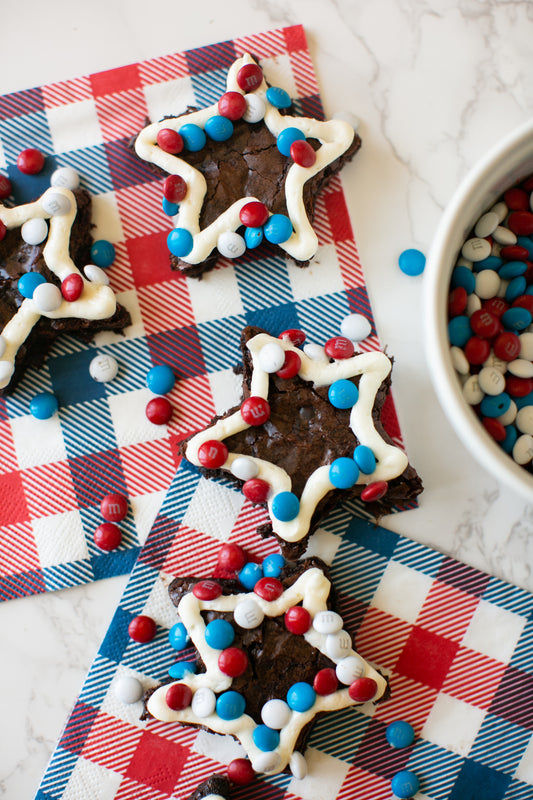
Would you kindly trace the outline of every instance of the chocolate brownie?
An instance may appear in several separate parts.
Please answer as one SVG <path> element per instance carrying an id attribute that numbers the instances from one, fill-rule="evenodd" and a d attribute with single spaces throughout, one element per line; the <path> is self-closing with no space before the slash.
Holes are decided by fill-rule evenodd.
<path id="1" fill-rule="evenodd" d="M 11 358 L 14 353 L 14 371 L 10 378 L 7 372 L 9 365 L 4 363 L 0 351 L 0 366 L 5 367 L 6 373 L 0 376 L 8 384 L 0 387 L 0 395 L 11 393 L 29 366 L 40 367 L 57 337 L 64 333 L 70 333 L 88 343 L 98 331 L 105 330 L 121 331 L 132 322 L 126 309 L 115 303 L 113 294 L 109 287 L 84 281 L 84 292 L 91 293 L 91 301 L 98 300 L 98 293 L 103 296 L 111 315 L 101 318 L 84 318 L 80 300 L 72 305 L 72 316 L 67 316 L 69 306 L 65 305 L 65 316 L 37 314 L 37 321 L 31 326 L 25 339 L 17 341 L 16 330 L 11 343 Z M 2 345 L 0 349 L 9 354 L 10 327 L 5 327 L 17 316 L 22 315 L 21 306 L 32 302 L 20 293 L 18 280 L 27 273 L 38 273 L 51 285 L 61 288 L 61 280 L 46 261 L 45 250 L 52 237 L 52 233 L 40 244 L 34 245 L 26 243 L 21 236 L 20 225 L 10 226 L 11 215 L 24 208 L 7 209 L 0 204 L 0 219 L 6 219 L 7 230 L 4 237 L 0 242 L 0 328 Z M 76 203 L 77 209 L 67 240 L 66 255 L 80 271 L 89 261 L 92 241 L 91 230 L 91 198 L 88 192 L 78 189 L 71 193 L 63 189 L 55 189 Z"/>
<path id="2" fill-rule="evenodd" d="M 270 521 L 258 527 L 261 535 L 276 535 L 285 556 L 295 558 L 304 552 L 308 538 L 323 518 L 341 499 L 363 498 L 372 514 L 382 515 L 398 504 L 413 500 L 422 490 L 421 480 L 401 450 L 395 446 L 381 421 L 382 408 L 390 390 L 390 360 L 382 353 L 366 353 L 343 359 L 314 362 L 286 337 L 280 340 L 270 336 L 259 328 L 248 327 L 243 330 L 241 343 L 243 358 L 243 403 L 214 418 L 207 428 L 182 442 L 179 450 L 190 461 L 201 468 L 208 478 L 228 473 L 251 501 L 261 503 L 268 509 Z M 347 488 L 337 488 L 335 481 L 330 482 L 327 471 L 339 459 L 352 459 L 355 448 L 362 444 L 371 448 L 375 457 L 375 469 L 365 474 L 361 468 L 356 483 Z M 266 373 L 261 370 L 261 350 L 265 347 L 285 348 L 301 364 L 298 372 L 289 377 L 281 377 L 282 371 Z M 351 381 L 362 398 L 353 406 L 338 409 L 330 399 L 330 388 L 338 379 Z M 253 395 L 257 395 L 261 377 L 266 391 L 259 390 L 268 418 L 262 423 L 243 424 L 242 410 Z M 285 498 L 299 511 L 295 517 L 288 519 L 275 515 L 276 495 L 289 493 L 296 497 Z M 363 403 L 369 414 L 355 418 L 357 403 Z M 247 461 L 234 464 L 238 456 L 244 457 Z M 215 446 L 209 459 L 209 442 Z"/>
<path id="3" fill-rule="evenodd" d="M 230 796 L 230 783 L 226 776 L 216 773 L 198 785 L 195 791 L 189 796 L 188 800 L 201 800 L 215 796 L 217 800 L 221 798 L 224 800 L 229 800 Z"/>

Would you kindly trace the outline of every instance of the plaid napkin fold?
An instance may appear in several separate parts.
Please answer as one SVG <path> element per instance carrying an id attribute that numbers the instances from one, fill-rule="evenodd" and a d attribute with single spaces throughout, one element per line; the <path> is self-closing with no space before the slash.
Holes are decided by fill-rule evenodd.
<path id="1" fill-rule="evenodd" d="M 249 51 L 259 58 L 269 78 L 289 91 L 298 113 L 322 117 L 322 108 L 303 28 L 299 25 L 125 66 L 80 78 L 0 97 L 0 166 L 13 182 L 16 203 L 28 202 L 46 190 L 54 167 L 69 165 L 80 171 L 81 185 L 93 193 L 95 237 L 113 241 L 118 257 L 108 273 L 119 302 L 130 311 L 133 323 L 122 336 L 102 332 L 89 347 L 70 337 L 60 338 L 41 371 L 30 370 L 13 395 L 0 401 L 0 600 L 49 591 L 130 571 L 177 467 L 176 442 L 239 399 L 231 369 L 238 359 L 240 330 L 247 324 L 258 325 L 276 334 L 289 327 L 301 327 L 317 344 L 338 333 L 342 318 L 355 310 L 373 319 L 340 180 L 335 178 L 317 202 L 315 226 L 320 246 L 312 267 L 302 270 L 274 255 L 255 254 L 253 264 L 245 258 L 236 264 L 221 259 L 219 268 L 198 282 L 170 271 L 166 239 L 171 223 L 161 209 L 161 180 L 131 154 L 128 143 L 149 117 L 156 119 L 192 104 L 207 105 L 224 93 L 227 68 L 241 52 Z M 151 395 L 145 385 L 146 372 L 156 363 L 170 364 L 179 379 L 170 397 L 175 413 L 168 426 L 156 426 L 146 420 L 144 408 Z M 102 521 L 98 504 L 108 492 L 121 492 L 129 498 L 129 515 L 122 524 L 123 540 L 119 550 L 106 554 L 94 545 L 93 531 Z M 98 384 L 89 377 L 88 364 L 98 352 L 113 354 L 121 366 L 117 379 Z M 61 405 L 57 417 L 37 421 L 29 414 L 29 400 L 40 391 L 54 391 Z M 23 176 L 16 167 L 17 153 L 31 145 L 47 153 L 45 170 L 37 176 Z M 402 441 L 392 403 L 389 409 L 389 430 L 400 445 Z M 380 346 L 374 329 L 362 348 L 374 349 Z"/>
<path id="2" fill-rule="evenodd" d="M 311 542 L 313 551 L 332 563 L 332 579 L 339 595 L 341 615 L 362 656 L 390 677 L 392 697 L 375 708 L 346 709 L 321 718 L 313 729 L 307 752 L 308 776 L 301 781 L 285 774 L 260 779 L 234 790 L 231 800 L 351 800 L 355 798 L 390 799 L 392 776 L 402 768 L 416 772 L 422 786 L 416 800 L 530 800 L 533 795 L 533 596 L 361 518 L 348 507 L 340 507 L 327 518 Z M 44 777 L 36 800 L 185 800 L 198 783 L 244 752 L 230 737 L 152 720 L 140 723 L 141 702 L 124 706 L 116 696 L 116 683 L 123 675 L 136 676 L 147 689 L 165 677 L 170 666 L 188 655 L 171 649 L 167 633 L 177 618 L 166 592 L 171 577 L 186 574 L 211 575 L 222 542 L 237 542 L 261 557 L 277 549 L 273 540 L 259 540 L 254 533 L 257 511 L 225 481 L 208 481 L 186 462 L 180 465 Z M 411 722 L 417 735 L 413 746 L 392 751 L 385 739 L 386 725 L 400 718 Z M 144 613 L 155 619 L 159 631 L 152 642 L 142 645 L 129 639 L 127 629 L 131 618 Z"/>

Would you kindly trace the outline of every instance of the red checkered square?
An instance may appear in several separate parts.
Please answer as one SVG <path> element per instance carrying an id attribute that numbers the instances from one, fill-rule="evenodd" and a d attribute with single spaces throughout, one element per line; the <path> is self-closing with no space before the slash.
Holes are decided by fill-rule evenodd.
<path id="1" fill-rule="evenodd" d="M 139 288 L 137 293 L 145 330 L 147 334 L 159 333 L 164 330 L 172 330 L 181 326 L 194 324 L 195 319 L 185 277 L 177 277 L 172 280 L 148 285 Z M 164 315 L 159 313 L 161 307 L 165 309 Z"/>
<path id="2" fill-rule="evenodd" d="M 356 765 L 352 765 L 343 783 L 342 788 L 338 796 L 338 800 L 354 800 L 356 797 L 361 799 L 366 798 L 373 800 L 390 800 L 391 794 L 390 780 L 371 773 L 364 770 Z"/>
<path id="3" fill-rule="evenodd" d="M 14 525 L 28 520 L 29 516 L 29 510 L 27 505 L 21 473 L 16 471 L 0 475 L 0 498 L 2 498 L 2 524 L 6 526 Z"/>
<path id="4" fill-rule="evenodd" d="M 271 31 L 258 35 L 239 37 L 234 40 L 235 50 L 238 55 L 250 53 L 258 59 L 267 58 L 286 53 L 287 49 L 284 33 L 282 29 Z"/>
<path id="5" fill-rule="evenodd" d="M 458 649 L 458 645 L 454 642 L 417 626 L 413 626 L 412 630 L 395 667 L 395 671 L 437 690 L 441 689 Z"/>
<path id="6" fill-rule="evenodd" d="M 18 465 L 14 442 L 10 422 L 7 420 L 3 421 L 0 421 L 0 473 L 8 473 L 16 470 Z"/>
<path id="7" fill-rule="evenodd" d="M 0 527 L 0 577 L 9 576 L 21 572 L 27 572 L 40 568 L 39 557 L 34 538 L 31 522 L 22 522 L 14 525 L 8 525 Z"/>
<path id="8" fill-rule="evenodd" d="M 162 185 L 155 183 L 138 184 L 117 190 L 115 194 L 125 237 L 128 239 L 151 234 L 160 231 L 167 235 L 172 226 L 168 216 L 162 211 Z"/>
<path id="9" fill-rule="evenodd" d="M 283 30 L 287 51 L 292 52 L 298 50 L 306 50 L 308 47 L 304 28 L 300 25 L 295 25 L 295 26 L 284 28 Z"/>
<path id="10" fill-rule="evenodd" d="M 394 672 L 390 679 L 391 697 L 376 706 L 374 717 L 387 725 L 399 719 L 406 719 L 413 727 L 417 735 L 422 729 L 439 693 L 435 689 Z"/>
<path id="11" fill-rule="evenodd" d="M 339 242 L 349 240 L 353 240 L 353 233 L 344 195 L 340 183 L 334 189 L 332 183 L 324 195 L 324 203 L 328 216 L 334 241 Z"/>
<path id="12" fill-rule="evenodd" d="M 205 426 L 215 416 L 215 409 L 212 399 L 208 376 L 204 374 L 191 378 L 180 378 L 176 383 L 170 395 L 173 404 L 177 411 L 172 417 L 167 429 L 180 441 L 195 431 Z"/>
<path id="13" fill-rule="evenodd" d="M 31 519 L 77 509 L 77 502 L 69 467 L 67 462 L 55 462 L 57 463 L 43 465 L 36 468 L 25 470 L 22 476 L 23 485 Z"/>
<path id="14" fill-rule="evenodd" d="M 460 646 L 450 667 L 442 686 L 442 691 L 481 709 L 488 709 L 492 701 L 505 672 L 506 667 L 503 663 L 494 660 L 482 654 Z"/>
<path id="15" fill-rule="evenodd" d="M 87 75 L 81 78 L 57 83 L 42 87 L 42 95 L 45 108 L 52 108 L 93 98 L 91 81 Z"/>
<path id="16" fill-rule="evenodd" d="M 479 602 L 479 598 L 435 579 L 433 583 L 418 617 L 416 621 L 418 625 L 428 630 L 446 637 L 453 641 L 460 642 L 469 626 L 472 616 Z"/>
<path id="17" fill-rule="evenodd" d="M 135 283 L 137 287 L 174 279 L 177 274 L 170 269 L 170 256 L 167 244 L 167 232 L 163 231 L 131 239 L 126 243 Z"/>
<path id="18" fill-rule="evenodd" d="M 90 79 L 94 96 L 97 97 L 109 94 L 131 90 L 140 87 L 140 76 L 138 63 L 129 65 L 97 73 L 91 75 Z"/>
<path id="19" fill-rule="evenodd" d="M 142 735 L 128 767 L 126 776 L 140 783 L 145 784 L 163 793 L 170 795 L 178 784 L 179 777 L 188 757 L 188 750 L 181 745 L 155 735 L 145 730 Z"/>
<path id="20" fill-rule="evenodd" d="M 138 70 L 141 83 L 144 86 L 167 81 L 171 78 L 173 79 L 185 77 L 189 74 L 187 62 L 185 55 L 180 53 L 163 56 L 139 63 Z"/>
<path id="21" fill-rule="evenodd" d="M 123 774 L 130 763 L 142 737 L 142 731 L 138 728 L 107 714 L 99 712 L 93 723 L 82 748 L 81 755 L 85 758 L 95 763 Z"/>
<path id="22" fill-rule="evenodd" d="M 309 52 L 304 49 L 290 51 L 290 62 L 299 96 L 306 97 L 319 94 L 319 89 L 314 72 Z"/>
<path id="23" fill-rule="evenodd" d="M 178 459 L 176 446 L 172 446 L 167 438 L 122 447 L 120 452 L 121 462 L 129 496 L 143 495 L 167 489 L 177 468 Z"/>
<path id="24" fill-rule="evenodd" d="M 389 615 L 375 608 L 370 607 L 367 612 L 356 637 L 356 650 L 366 659 L 372 661 L 387 669 L 392 669 L 396 663 L 411 633 L 412 626 Z"/>
<path id="25" fill-rule="evenodd" d="M 95 95 L 96 108 L 104 141 L 114 141 L 121 138 L 131 137 L 133 132 L 141 129 L 145 124 L 148 113 L 144 94 L 141 87 L 138 86 L 129 90 L 110 94 Z M 131 159 L 135 158 L 132 152 Z"/>
<path id="26" fill-rule="evenodd" d="M 212 575 L 220 552 L 220 541 L 185 525 L 179 525 L 175 538 L 167 554 L 162 571 L 176 576 L 194 574 L 207 577 Z"/>
<path id="27" fill-rule="evenodd" d="M 115 252 L 115 258 L 112 269 L 109 272 L 110 284 L 113 290 L 117 293 L 130 291 L 135 288 L 135 283 L 131 265 L 129 249 L 127 243 L 118 241 L 114 242 Z"/>

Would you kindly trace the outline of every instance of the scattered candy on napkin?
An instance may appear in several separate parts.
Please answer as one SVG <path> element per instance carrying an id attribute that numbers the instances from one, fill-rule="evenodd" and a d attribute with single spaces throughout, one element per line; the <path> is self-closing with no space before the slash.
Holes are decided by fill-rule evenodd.
<path id="1" fill-rule="evenodd" d="M 43 193 L 56 167 L 73 167 L 93 196 L 95 238 L 113 242 L 117 255 L 108 273 L 112 287 L 134 320 L 124 335 L 100 334 L 89 347 L 70 337 L 59 339 L 42 370 L 29 372 L 12 396 L 0 401 L 0 600 L 53 590 L 130 571 L 177 467 L 177 442 L 239 399 L 233 373 L 240 332 L 245 325 L 258 325 L 277 335 L 286 328 L 303 328 L 317 344 L 338 333 L 341 320 L 353 311 L 373 320 L 340 181 L 336 176 L 318 198 L 314 226 L 320 240 L 315 262 L 303 271 L 276 255 L 255 254 L 253 272 L 245 259 L 236 264 L 226 259 L 202 281 L 190 280 L 170 270 L 166 239 L 172 223 L 162 210 L 162 181 L 130 152 L 130 138 L 144 126 L 146 117 L 158 119 L 172 108 L 178 113 L 190 104 L 207 105 L 224 93 L 227 69 L 239 53 L 251 51 L 273 79 L 295 99 L 296 112 L 321 117 L 321 104 L 304 33 L 300 25 L 118 68 L 97 74 L 0 97 L 0 166 L 13 182 L 15 202 L 24 203 Z M 117 549 L 107 552 L 95 544 L 94 532 L 103 522 L 99 501 L 111 492 L 128 498 L 128 514 L 120 524 L 123 539 Z M 154 364 L 166 364 L 173 369 L 177 382 L 168 396 L 173 412 L 170 422 L 161 424 L 169 407 L 159 403 L 149 420 L 144 412 L 152 396 L 145 377 Z M 35 419 L 29 412 L 30 401 L 39 392 L 53 392 L 59 401 L 59 412 L 49 419 Z M 98 383 L 89 375 L 89 366 L 96 355 L 113 356 L 120 366 L 116 379 Z M 34 176 L 21 173 L 16 166 L 18 154 L 29 146 L 47 154 L 44 169 Z M 389 403 L 387 428 L 397 444 L 402 444 L 394 409 Z M 374 328 L 360 350 L 379 348 Z"/>

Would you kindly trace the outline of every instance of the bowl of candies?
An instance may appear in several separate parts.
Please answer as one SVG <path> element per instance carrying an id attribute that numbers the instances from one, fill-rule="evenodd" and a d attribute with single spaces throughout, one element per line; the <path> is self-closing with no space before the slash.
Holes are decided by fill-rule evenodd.
<path id="1" fill-rule="evenodd" d="M 426 352 L 431 376 L 441 405 L 459 437 L 475 458 L 497 478 L 527 498 L 533 501 L 533 124 L 532 120 L 510 134 L 474 166 L 455 192 L 441 219 L 428 256 L 424 280 Z"/>

